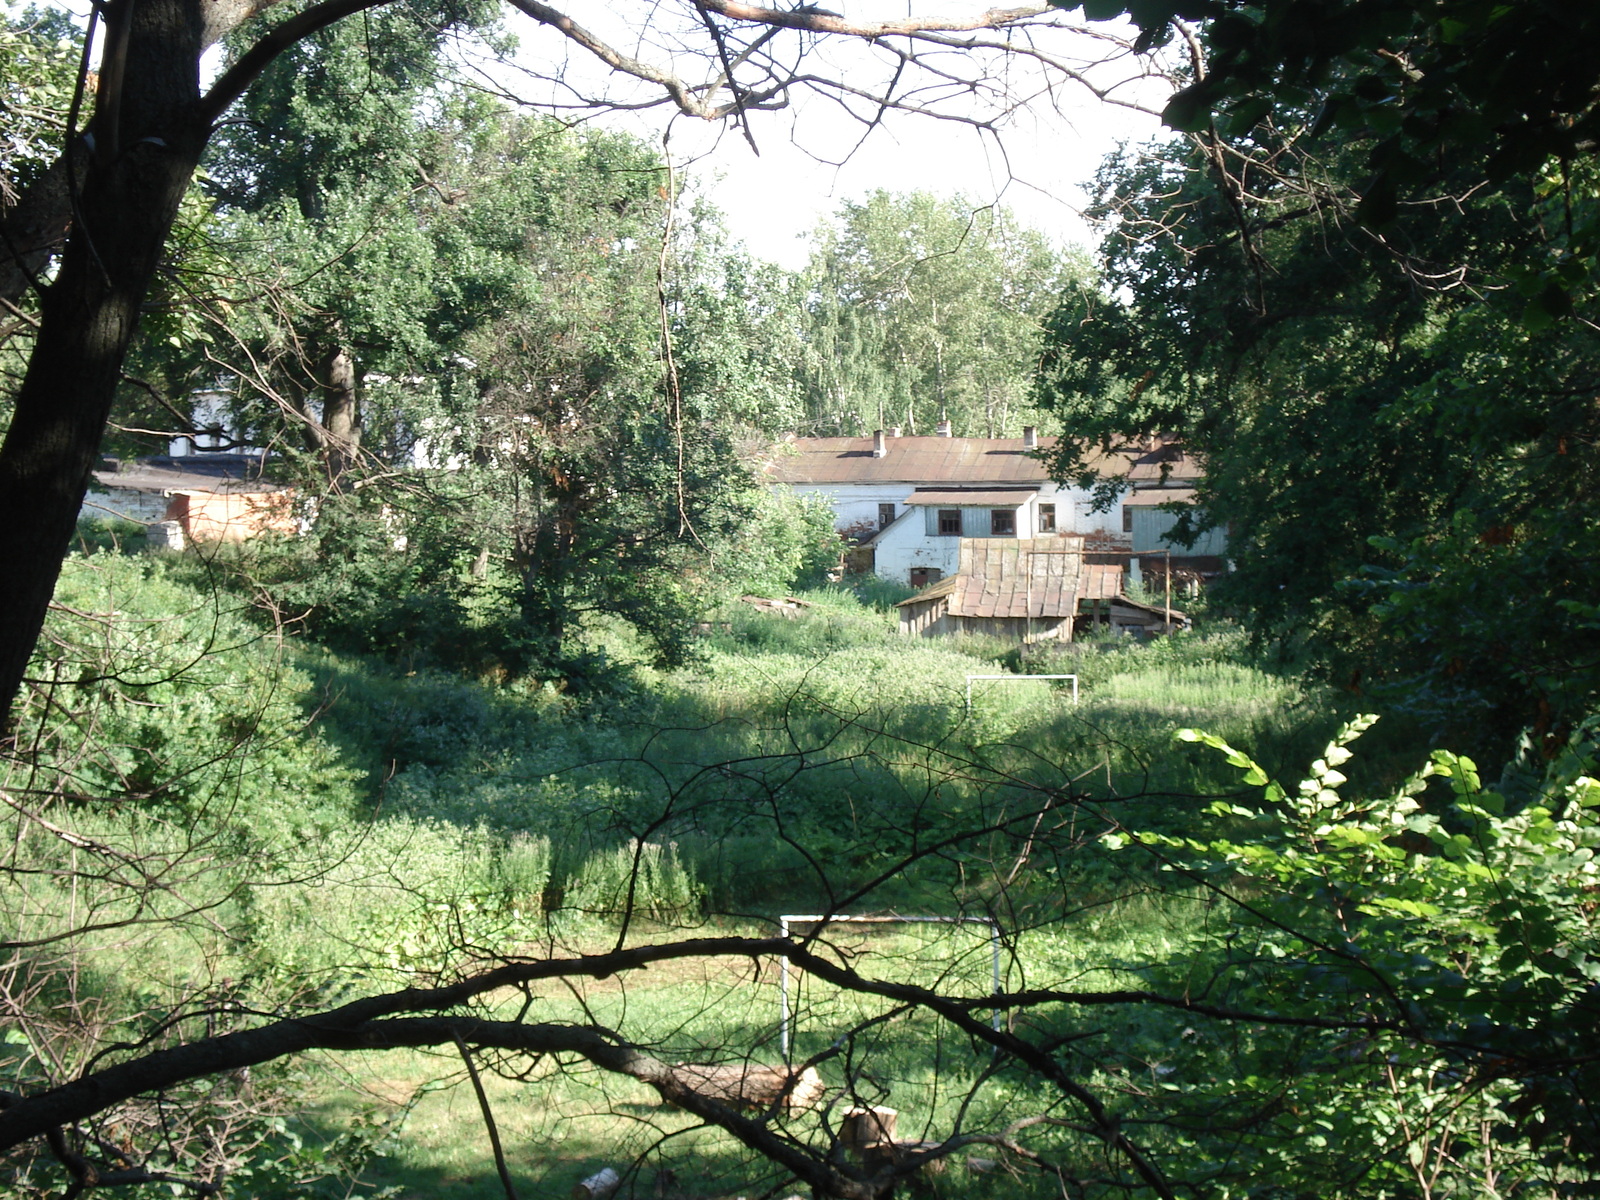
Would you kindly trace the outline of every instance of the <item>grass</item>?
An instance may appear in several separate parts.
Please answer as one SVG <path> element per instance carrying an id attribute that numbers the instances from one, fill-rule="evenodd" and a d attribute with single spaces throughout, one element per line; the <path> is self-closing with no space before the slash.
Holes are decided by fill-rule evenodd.
<path id="1" fill-rule="evenodd" d="M 159 565 L 107 565 L 103 557 L 67 582 L 97 612 L 128 608 L 118 570 L 235 656 L 205 660 L 183 684 L 190 632 L 182 622 L 133 626 L 152 681 L 136 705 L 108 689 L 93 720 L 136 748 L 149 733 L 208 748 L 178 794 L 96 819 L 104 837 L 186 831 L 216 838 L 204 888 L 233 893 L 216 915 L 139 943 L 84 942 L 109 979 L 126 968 L 128 985 L 103 985 L 108 1002 L 153 1015 L 227 979 L 262 1010 L 303 988 L 324 997 L 395 987 L 472 962 L 463 948 L 596 950 L 616 934 L 603 919 L 636 857 L 651 865 L 639 908 L 673 924 L 635 929 L 634 938 L 677 936 L 686 929 L 768 933 L 777 914 L 834 907 L 916 913 L 999 912 L 1005 927 L 1007 986 L 1140 987 L 1183 959 L 1205 932 L 1194 897 L 1166 892 L 1135 856 L 1096 847 L 1106 814 L 1176 828 L 1193 821 L 1193 797 L 1235 789 L 1237 774 L 1212 755 L 1171 741 L 1183 725 L 1210 729 L 1288 773 L 1309 760 L 1341 715 L 1329 695 L 1253 665 L 1238 637 L 1186 635 L 1151 644 L 1078 645 L 1028 661 L 1027 670 L 1079 674 L 1083 699 L 1041 681 L 978 688 L 966 706 L 966 677 L 1022 666 L 1014 648 L 989 639 L 903 641 L 886 610 L 830 588 L 793 621 L 740 608 L 713 622 L 694 665 L 666 673 L 632 661 L 627 686 L 585 706 L 548 691 L 495 689 L 438 673 L 401 674 L 311 650 L 288 654 L 184 596 Z M 538 1063 L 486 1084 L 524 1195 L 562 1193 L 599 1166 L 640 1163 L 641 1195 L 662 1166 L 693 1196 L 758 1192 L 778 1180 L 722 1134 L 699 1130 L 641 1086 L 568 1063 Z M 402 1196 L 499 1196 L 477 1107 L 454 1054 L 389 1053 L 315 1060 L 289 1073 L 309 1162 L 329 1144 L 360 1167 L 362 1186 Z M 988 1051 L 942 1023 L 807 981 L 795 987 L 797 1054 L 824 1055 L 824 1078 L 855 1100 L 900 1108 L 903 1136 L 994 1126 L 1010 1112 L 1051 1110 L 1061 1096 L 992 1066 Z M 533 999 L 532 1018 L 617 1027 L 672 1060 L 699 1061 L 730 1048 L 764 1062 L 778 1061 L 775 971 L 721 962 L 660 967 L 625 978 L 551 983 Z M 900 929 L 830 934 L 832 953 L 864 972 L 981 997 L 989 988 L 988 943 L 967 933 Z M 1070 1051 L 1087 1078 L 1148 1071 L 1182 1026 L 1108 1011 L 1105 1038 Z M 234 672 L 261 675 L 263 727 L 223 740 L 210 698 Z M 926 853 L 927 845 L 1071 797 L 1048 845 L 1020 826 Z M 958 1166 L 940 1186 L 965 1196 L 1045 1194 L 1027 1180 L 969 1177 Z M 248 1185 L 261 1197 L 316 1194 L 285 1172 Z M 795 1117 L 795 1130 L 815 1132 L 816 1115 Z M 66 903 L 40 885 L 38 905 Z M 272 652 L 270 671 L 245 660 Z"/>
<path id="2" fill-rule="evenodd" d="M 605 1166 L 635 1170 L 647 1196 L 655 1172 L 669 1168 L 689 1195 L 751 1194 L 777 1181 L 772 1171 L 719 1131 L 700 1129 L 644 1086 L 583 1067 L 545 1063 L 524 1079 L 484 1078 L 497 1126 L 508 1151 L 515 1183 L 523 1195 L 565 1194 L 580 1179 Z M 816 1138 L 849 1102 L 888 1105 L 900 1111 L 899 1136 L 940 1139 L 959 1129 L 991 1129 L 1022 1112 L 1048 1110 L 1058 1099 L 1046 1088 L 1005 1075 L 987 1078 L 993 1061 L 987 1050 L 933 1018 L 892 1017 L 888 1001 L 837 992 L 815 979 L 793 978 L 795 1058 L 826 1054 L 846 1035 L 845 1053 L 825 1058 L 820 1069 L 830 1090 L 825 1109 L 786 1118 L 796 1135 Z M 493 1172 L 479 1108 L 454 1054 L 388 1053 L 326 1061 L 317 1066 L 320 1098 L 303 1116 L 307 1135 L 328 1137 L 350 1124 L 405 1112 L 400 1134 L 362 1174 L 365 1188 L 399 1188 L 398 1196 L 482 1200 L 503 1194 Z M 663 964 L 637 975 L 550 988 L 537 1002 L 538 1020 L 595 1022 L 627 1031 L 668 1061 L 712 1061 L 747 1052 L 759 1063 L 779 1063 L 777 974 L 771 965 L 717 960 Z M 1006 986 L 1055 984 L 1079 989 L 1137 985 L 1140 964 L 1165 959 L 1194 939 L 1189 902 L 1146 894 L 1097 909 L 1072 928 L 1032 932 L 1006 944 Z M 989 991 L 990 958 L 987 934 L 944 929 L 839 927 L 825 938 L 834 953 L 865 975 L 982 997 Z M 963 1156 L 942 1182 L 946 1195 L 1052 1195 L 1042 1181 L 998 1181 L 969 1175 Z M 732 927 L 718 932 L 760 934 L 760 927 Z M 508 996 L 501 1011 L 512 1012 L 522 1001 Z"/>

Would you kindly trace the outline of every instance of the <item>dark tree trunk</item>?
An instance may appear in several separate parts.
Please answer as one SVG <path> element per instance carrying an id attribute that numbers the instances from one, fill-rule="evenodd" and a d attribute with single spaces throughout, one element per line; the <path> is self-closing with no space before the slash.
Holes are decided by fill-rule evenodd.
<path id="1" fill-rule="evenodd" d="M 67 186 L 68 157 L 63 156 L 26 188 L 0 224 L 0 299 L 16 305 L 63 245 L 73 219 L 71 194 Z M 207 0 L 201 8 L 201 49 L 214 45 L 243 22 L 272 6 L 277 0 Z M 82 188 L 88 156 L 81 152 L 73 157 L 78 186 Z"/>
<path id="2" fill-rule="evenodd" d="M 58 276 L 42 295 L 39 332 L 0 456 L 0 631 L 0 732 L 8 729 L 11 710 L 71 540 L 140 307 L 208 133 L 198 110 L 198 64 L 204 26 L 199 0 L 117 0 L 111 15 L 130 16 L 124 81 L 118 103 L 100 102 L 91 149 L 86 138 L 73 151 L 89 162 Z M 116 115 L 116 128 L 107 125 L 107 111 Z"/>

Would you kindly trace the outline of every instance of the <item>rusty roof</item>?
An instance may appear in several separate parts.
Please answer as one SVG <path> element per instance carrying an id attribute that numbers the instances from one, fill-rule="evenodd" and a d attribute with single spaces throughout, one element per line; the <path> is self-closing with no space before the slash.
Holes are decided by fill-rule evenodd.
<path id="1" fill-rule="evenodd" d="M 839 484 L 1045 484 L 1051 477 L 1040 454 L 1055 448 L 1058 438 L 1038 437 L 1036 451 L 1025 446 L 1023 438 L 886 437 L 884 457 L 875 457 L 873 437 L 793 438 L 787 439 L 776 448 L 767 471 L 778 482 L 816 485 Z M 1089 455 L 1089 464 L 1107 476 L 1126 476 L 1138 487 L 1170 485 L 1199 478 L 1200 463 L 1175 444 L 1167 443 L 1150 449 L 1130 448 Z"/>
<path id="2" fill-rule="evenodd" d="M 874 457 L 874 438 L 793 438 L 780 445 L 771 464 L 771 474 L 781 482 L 811 484 L 846 483 L 1044 483 L 1050 479 L 1044 463 L 1024 446 L 1022 438 L 899 437 L 886 439 L 886 455 Z M 1040 449 L 1052 447 L 1055 439 L 1040 438 Z"/>
<path id="3" fill-rule="evenodd" d="M 985 618 L 1060 618 L 1077 614 L 1080 599 L 1109 599 L 1121 593 L 1122 567 L 1084 561 L 1084 538 L 1072 534 L 1032 538 L 974 538 L 961 540 L 958 572 L 899 604 L 903 607 L 949 597 L 949 615 Z"/>
<path id="4" fill-rule="evenodd" d="M 1154 507 L 1169 503 L 1194 504 L 1196 493 L 1194 487 L 1174 486 L 1144 489 L 1126 495 L 1123 502 L 1126 507 Z"/>

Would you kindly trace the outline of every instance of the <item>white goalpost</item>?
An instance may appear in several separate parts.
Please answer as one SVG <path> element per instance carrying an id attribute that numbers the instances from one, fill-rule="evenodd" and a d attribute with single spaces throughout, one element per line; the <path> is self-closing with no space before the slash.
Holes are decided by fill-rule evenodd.
<path id="1" fill-rule="evenodd" d="M 864 925 L 881 924 L 923 925 L 932 924 L 958 925 L 973 924 L 988 926 L 992 964 L 992 993 L 997 996 L 1001 991 L 1001 948 L 999 923 L 992 918 L 980 916 L 882 915 L 840 915 L 786 914 L 779 917 L 781 938 L 789 938 L 792 924 L 811 925 L 852 924 Z M 794 1013 L 791 1009 L 790 990 L 791 964 L 784 958 L 779 965 L 780 977 L 780 1048 L 784 1063 L 790 1062 Z M 992 1013 L 992 1025 L 997 1032 L 1001 1026 L 1001 1010 L 996 1006 Z"/>

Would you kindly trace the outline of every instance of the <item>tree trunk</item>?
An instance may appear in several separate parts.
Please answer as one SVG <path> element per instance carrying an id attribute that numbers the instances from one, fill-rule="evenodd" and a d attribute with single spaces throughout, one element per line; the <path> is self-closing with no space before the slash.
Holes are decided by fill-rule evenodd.
<path id="1" fill-rule="evenodd" d="M 39 332 L 0 453 L 0 557 L 5 577 L 0 604 L 0 732 L 8 729 L 11 710 L 72 537 L 140 307 L 209 131 L 198 117 L 198 65 L 203 25 L 200 0 L 121 0 L 116 7 L 131 15 L 125 81 L 118 105 L 102 104 L 91 131 L 98 147 L 121 147 L 115 157 L 89 165 L 57 278 L 43 291 Z M 101 128 L 108 107 L 118 115 L 117 129 Z M 92 155 L 86 139 L 74 148 L 74 157 Z"/>
<path id="2" fill-rule="evenodd" d="M 16 205 L 5 215 L 0 240 L 0 299 L 17 305 L 33 281 L 62 247 L 73 218 L 71 193 L 67 186 L 68 156 L 63 155 L 22 192 Z M 200 8 L 202 50 L 217 43 L 239 25 L 273 5 L 280 0 L 209 0 Z M 72 157 L 72 164 L 81 190 L 89 156 L 80 149 Z"/>
<path id="3" fill-rule="evenodd" d="M 324 464 L 330 482 L 335 482 L 353 465 L 360 441 L 361 433 L 358 399 L 357 373 L 353 356 L 343 346 L 335 345 L 322 356 L 317 365 L 317 381 L 322 394 L 322 429 L 325 439 L 323 446 Z"/>

